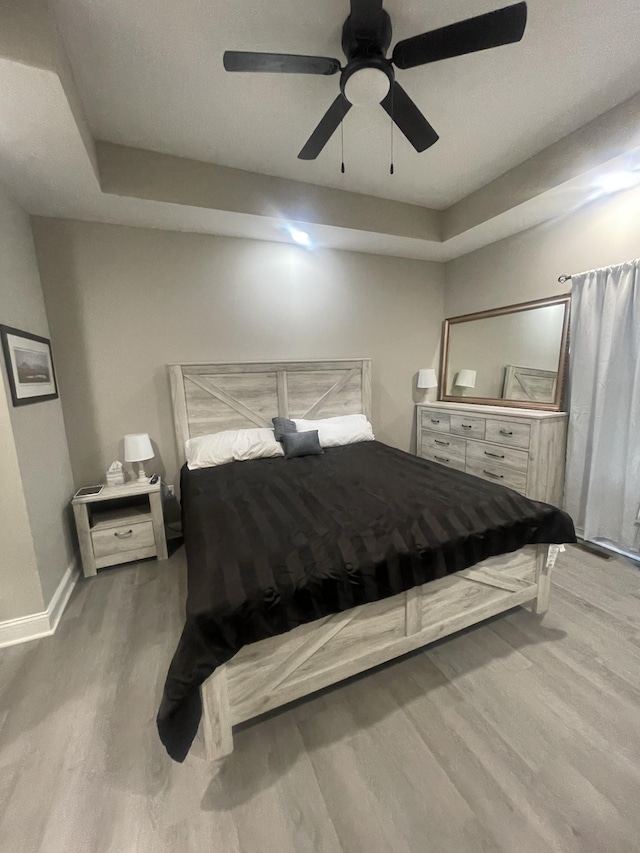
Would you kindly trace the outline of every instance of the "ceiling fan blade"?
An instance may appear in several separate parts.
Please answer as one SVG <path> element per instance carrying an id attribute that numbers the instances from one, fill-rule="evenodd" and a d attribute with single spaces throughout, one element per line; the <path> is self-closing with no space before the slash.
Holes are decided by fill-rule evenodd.
<path id="1" fill-rule="evenodd" d="M 527 21 L 527 2 L 521 2 L 504 8 L 475 17 L 398 42 L 393 50 L 393 62 L 399 69 L 406 69 L 519 41 L 522 39 Z"/>
<path id="2" fill-rule="evenodd" d="M 423 151 L 437 142 L 439 138 L 437 133 L 426 119 L 412 100 L 398 83 L 394 82 L 389 92 L 381 103 L 382 106 L 418 153 Z"/>
<path id="3" fill-rule="evenodd" d="M 339 60 L 332 58 L 313 56 L 267 53 L 235 51 L 224 51 L 223 62 L 225 70 L 233 72 L 252 72 L 285 73 L 331 75 L 341 71 L 341 66 Z"/>
<path id="4" fill-rule="evenodd" d="M 344 117 L 351 107 L 351 105 L 342 94 L 339 94 L 327 111 L 319 123 L 298 155 L 298 159 L 311 160 L 316 158 L 324 147 L 332 135 L 339 126 Z"/>
<path id="5" fill-rule="evenodd" d="M 350 4 L 351 12 L 351 28 L 356 38 L 366 40 L 376 40 L 379 34 L 382 22 L 382 0 L 351 0 Z"/>

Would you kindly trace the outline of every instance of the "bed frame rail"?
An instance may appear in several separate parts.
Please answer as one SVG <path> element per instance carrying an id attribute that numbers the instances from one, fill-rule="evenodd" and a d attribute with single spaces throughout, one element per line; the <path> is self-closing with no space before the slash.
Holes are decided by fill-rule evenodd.
<path id="1" fill-rule="evenodd" d="M 468 569 L 383 600 L 351 609 L 299 627 L 287 633 L 246 646 L 230 661 L 217 669 L 201 688 L 203 707 L 202 729 L 207 759 L 214 760 L 230 754 L 233 749 L 232 727 L 267 712 L 518 606 L 530 603 L 535 614 L 544 614 L 549 604 L 551 558 L 546 545 L 532 545 L 514 553 L 486 560 Z"/>

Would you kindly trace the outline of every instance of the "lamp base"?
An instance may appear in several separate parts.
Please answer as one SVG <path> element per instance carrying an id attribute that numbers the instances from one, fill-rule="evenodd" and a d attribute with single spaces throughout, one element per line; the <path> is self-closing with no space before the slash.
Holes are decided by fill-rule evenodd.
<path id="1" fill-rule="evenodd" d="M 148 479 L 144 469 L 144 465 L 143 462 L 138 462 L 138 474 L 136 482 L 140 484 L 146 483 Z"/>

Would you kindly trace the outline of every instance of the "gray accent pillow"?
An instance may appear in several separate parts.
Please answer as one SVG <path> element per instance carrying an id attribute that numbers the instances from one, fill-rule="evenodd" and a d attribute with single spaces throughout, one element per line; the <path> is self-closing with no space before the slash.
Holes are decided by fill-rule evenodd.
<path id="1" fill-rule="evenodd" d="M 282 445 L 286 458 L 290 458 L 309 455 L 320 455 L 324 452 L 319 442 L 318 433 L 316 430 L 291 433 L 284 433 L 281 439 Z"/>
<path id="2" fill-rule="evenodd" d="M 276 441 L 282 441 L 282 435 L 289 433 L 295 433 L 297 428 L 293 420 L 282 417 L 273 417 L 272 421 L 274 429 L 274 434 Z"/>

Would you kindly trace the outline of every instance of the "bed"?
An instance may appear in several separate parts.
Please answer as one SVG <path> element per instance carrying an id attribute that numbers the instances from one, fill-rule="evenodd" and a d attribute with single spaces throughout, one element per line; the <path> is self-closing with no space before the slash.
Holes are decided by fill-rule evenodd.
<path id="1" fill-rule="evenodd" d="M 181 492 L 189 578 L 186 625 L 168 673 L 158 720 L 159 735 L 172 758 L 183 761 L 201 724 L 208 759 L 222 758 L 233 750 L 233 726 L 519 605 L 530 604 L 536 614 L 547 610 L 552 562 L 548 546 L 576 540 L 570 518 L 558 509 L 531 501 L 510 490 L 372 441 L 327 449 L 322 456 L 260 459 L 193 471 L 182 467 Z M 186 439 L 228 429 L 270 425 L 272 416 L 316 418 L 371 412 L 370 359 L 337 361 L 182 365 L 169 366 L 177 445 L 182 460 Z"/>

